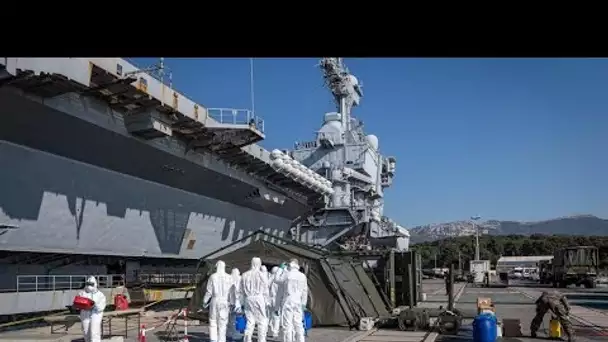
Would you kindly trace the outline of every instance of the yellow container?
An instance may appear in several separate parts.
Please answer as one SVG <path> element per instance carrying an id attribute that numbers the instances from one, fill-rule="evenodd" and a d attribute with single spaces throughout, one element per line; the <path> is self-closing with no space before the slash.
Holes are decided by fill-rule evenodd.
<path id="1" fill-rule="evenodd" d="M 549 337 L 557 339 L 561 338 L 562 332 L 561 325 L 559 321 L 559 320 L 554 317 L 550 320 L 549 327 Z"/>

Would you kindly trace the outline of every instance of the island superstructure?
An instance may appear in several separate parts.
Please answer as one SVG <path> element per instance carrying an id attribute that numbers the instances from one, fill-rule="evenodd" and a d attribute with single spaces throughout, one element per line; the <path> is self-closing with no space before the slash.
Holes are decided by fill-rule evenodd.
<path id="1" fill-rule="evenodd" d="M 277 171 L 286 174 L 297 174 L 305 179 L 311 176 L 320 177 L 322 181 L 320 188 L 325 194 L 324 207 L 316 211 L 311 215 L 297 221 L 294 229 L 299 240 L 306 243 L 331 248 L 351 249 L 362 248 L 369 249 L 379 246 L 404 250 L 409 249 L 409 231 L 383 215 L 384 203 L 384 189 L 391 186 L 396 171 L 396 158 L 382 156 L 379 149 L 379 140 L 377 136 L 365 134 L 362 122 L 351 115 L 352 109 L 359 104 L 363 96 L 362 88 L 358 80 L 346 67 L 342 58 L 323 58 L 320 63 L 326 86 L 330 91 L 335 101 L 337 111 L 326 113 L 321 127 L 318 131 L 315 140 L 296 144 L 292 151 L 275 150 L 271 153 L 272 165 Z M 300 166 L 309 170 L 299 171 Z"/>

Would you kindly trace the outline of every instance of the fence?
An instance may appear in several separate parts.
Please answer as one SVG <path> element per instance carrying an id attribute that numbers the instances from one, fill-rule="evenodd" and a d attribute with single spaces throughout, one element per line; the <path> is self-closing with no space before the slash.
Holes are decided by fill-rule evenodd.
<path id="1" fill-rule="evenodd" d="M 138 276 L 138 280 L 143 283 L 151 285 L 193 285 L 197 283 L 200 278 L 201 274 L 183 273 L 140 273 Z"/>
<path id="2" fill-rule="evenodd" d="M 24 275 L 20 276 L 17 276 L 17 292 L 46 291 L 69 290 L 76 290 L 83 289 L 88 275 Z M 110 288 L 120 286 L 124 286 L 124 275 L 95 275 L 99 288 Z"/>

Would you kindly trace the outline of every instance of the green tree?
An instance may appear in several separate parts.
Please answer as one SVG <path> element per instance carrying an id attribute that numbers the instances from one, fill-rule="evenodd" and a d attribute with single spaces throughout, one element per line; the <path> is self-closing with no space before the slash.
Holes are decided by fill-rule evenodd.
<path id="1" fill-rule="evenodd" d="M 555 250 L 563 247 L 580 245 L 595 246 L 599 249 L 600 268 L 608 268 L 608 236 L 594 236 L 590 237 L 580 236 L 551 236 L 535 234 L 531 236 L 514 235 L 504 236 L 480 236 L 480 257 L 491 260 L 493 264 L 502 256 L 552 255 Z M 423 262 L 423 267 L 428 268 L 434 267 L 434 256 L 437 255 L 437 266 L 447 266 L 451 263 L 457 263 L 459 253 L 465 269 L 467 269 L 469 262 L 474 256 L 475 247 L 474 238 L 467 236 L 415 244 L 411 248 L 420 252 Z"/>

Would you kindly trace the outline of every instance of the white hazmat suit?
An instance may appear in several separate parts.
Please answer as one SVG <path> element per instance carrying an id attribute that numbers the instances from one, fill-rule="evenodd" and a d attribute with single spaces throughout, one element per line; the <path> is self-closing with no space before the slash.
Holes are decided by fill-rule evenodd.
<path id="1" fill-rule="evenodd" d="M 207 283 L 206 291 L 203 300 L 205 304 L 209 303 L 209 329 L 210 341 L 215 342 L 226 342 L 227 327 L 229 316 L 229 298 L 230 292 L 233 287 L 233 282 L 232 277 L 225 272 L 225 263 L 221 260 L 216 263 L 216 272 L 211 275 Z"/>
<path id="2" fill-rule="evenodd" d="M 306 305 L 308 296 L 308 287 L 306 274 L 300 272 L 298 263 L 295 259 L 290 261 L 288 271 L 284 272 L 278 279 L 278 283 L 283 286 L 282 294 L 281 321 L 284 342 L 293 342 L 295 337 L 296 342 L 304 342 L 305 340 L 303 323 L 304 309 Z"/>
<path id="3" fill-rule="evenodd" d="M 98 285 L 95 277 L 91 276 L 86 280 L 85 289 L 82 291 L 77 295 L 91 299 L 94 303 L 92 310 L 80 310 L 80 317 L 82 324 L 82 329 L 85 342 L 101 342 L 101 328 L 103 315 L 106 305 L 106 296 L 98 289 Z"/>
<path id="4" fill-rule="evenodd" d="M 281 297 L 279 291 L 279 284 L 275 281 L 277 277 L 279 277 L 282 271 L 276 266 L 271 269 L 270 296 L 270 317 L 269 328 L 271 336 L 275 338 L 279 336 L 280 320 L 280 315 Z"/>
<path id="5" fill-rule="evenodd" d="M 266 342 L 266 338 L 268 323 L 268 319 L 266 314 L 269 303 L 269 285 L 267 275 L 263 274 L 261 270 L 262 263 L 260 258 L 254 257 L 251 262 L 251 269 L 246 272 L 242 275 L 240 291 L 241 303 L 243 303 L 245 315 L 247 319 L 247 327 L 244 336 L 244 342 L 252 342 L 253 334 L 256 324 L 258 328 L 258 342 Z"/>
<path id="6" fill-rule="evenodd" d="M 239 291 L 240 286 L 241 276 L 238 268 L 233 268 L 231 271 L 232 285 L 229 297 L 229 303 L 233 309 L 229 316 L 229 327 L 228 332 L 232 335 L 233 339 L 237 337 L 238 333 L 236 330 L 236 313 L 234 309 L 237 306 L 240 290 Z"/>

